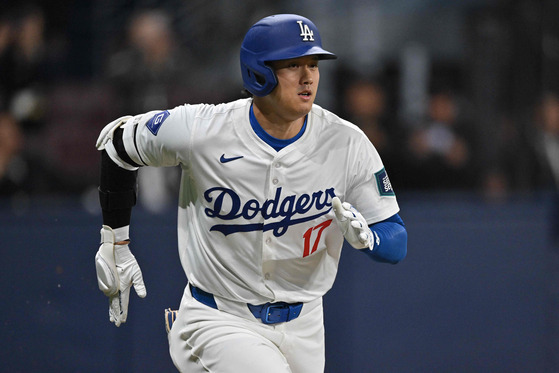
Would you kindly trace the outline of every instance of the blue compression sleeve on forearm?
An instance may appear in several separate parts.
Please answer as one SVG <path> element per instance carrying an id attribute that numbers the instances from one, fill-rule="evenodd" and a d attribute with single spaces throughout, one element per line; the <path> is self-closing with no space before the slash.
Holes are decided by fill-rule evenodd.
<path id="1" fill-rule="evenodd" d="M 407 232 L 403 221 L 399 215 L 397 213 L 391 217 L 382 221 L 371 225 L 370 227 L 376 239 L 374 248 L 371 250 L 363 249 L 370 257 L 376 261 L 395 264 L 404 259 L 407 253 Z"/>

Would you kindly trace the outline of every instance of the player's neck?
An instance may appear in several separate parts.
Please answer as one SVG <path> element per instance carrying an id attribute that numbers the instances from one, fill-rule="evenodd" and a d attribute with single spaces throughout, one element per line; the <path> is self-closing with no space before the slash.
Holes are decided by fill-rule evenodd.
<path id="1" fill-rule="evenodd" d="M 254 104 L 253 108 L 255 117 L 263 130 L 271 136 L 278 139 L 290 139 L 296 136 L 300 132 L 305 120 L 305 116 L 293 119 L 284 117 L 271 110 L 268 111 Z"/>

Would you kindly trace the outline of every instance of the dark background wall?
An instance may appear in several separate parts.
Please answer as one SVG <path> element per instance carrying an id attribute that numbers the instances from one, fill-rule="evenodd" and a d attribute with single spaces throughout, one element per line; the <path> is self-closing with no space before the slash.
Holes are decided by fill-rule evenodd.
<path id="1" fill-rule="evenodd" d="M 550 196 L 545 193 L 515 196 L 502 203 L 489 203 L 471 194 L 404 194 L 400 198 L 401 212 L 409 232 L 408 257 L 396 266 L 376 263 L 349 247 L 344 248 L 337 282 L 325 299 L 327 372 L 558 372 L 559 339 L 558 322 L 559 253 L 549 241 Z M 0 245 L 2 257 L 0 280 L 2 286 L 0 336 L 4 346 L 0 351 L 0 372 L 153 372 L 174 371 L 169 355 L 162 310 L 178 305 L 186 279 L 179 264 L 176 246 L 175 210 L 157 216 L 137 208 L 133 219 L 132 248 L 143 270 L 149 296 L 142 300 L 132 294 L 129 321 L 118 329 L 108 321 L 107 300 L 97 288 L 94 259 L 99 238 L 100 216 L 86 211 L 78 199 L 35 200 L 23 209 L 0 208 Z"/>

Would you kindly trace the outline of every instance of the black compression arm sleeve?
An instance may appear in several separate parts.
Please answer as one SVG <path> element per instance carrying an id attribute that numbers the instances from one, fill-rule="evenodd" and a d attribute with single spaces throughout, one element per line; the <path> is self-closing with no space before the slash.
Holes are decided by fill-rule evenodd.
<path id="1" fill-rule="evenodd" d="M 100 182 L 99 191 L 100 199 L 103 215 L 103 223 L 113 228 L 118 228 L 130 224 L 131 215 L 131 211 L 136 202 L 136 185 L 137 171 L 129 171 L 122 168 L 113 162 L 104 149 L 101 158 Z"/>

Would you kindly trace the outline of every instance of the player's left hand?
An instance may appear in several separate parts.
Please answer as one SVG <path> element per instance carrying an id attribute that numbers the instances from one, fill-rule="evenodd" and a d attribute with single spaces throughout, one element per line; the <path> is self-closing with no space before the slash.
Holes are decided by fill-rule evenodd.
<path id="1" fill-rule="evenodd" d="M 341 201 L 337 196 L 332 199 L 332 204 L 338 226 L 345 238 L 351 246 L 357 249 L 374 248 L 374 236 L 365 219 L 350 203 Z"/>
<path id="2" fill-rule="evenodd" d="M 141 270 L 134 256 L 131 252 L 128 244 L 115 244 L 114 239 L 114 233 L 110 227 L 104 225 L 101 230 L 101 245 L 95 257 L 98 282 L 99 288 L 105 295 L 109 297 L 109 318 L 117 327 L 126 321 L 127 317 L 130 291 L 132 285 L 140 298 L 144 298 L 147 294 Z"/>

